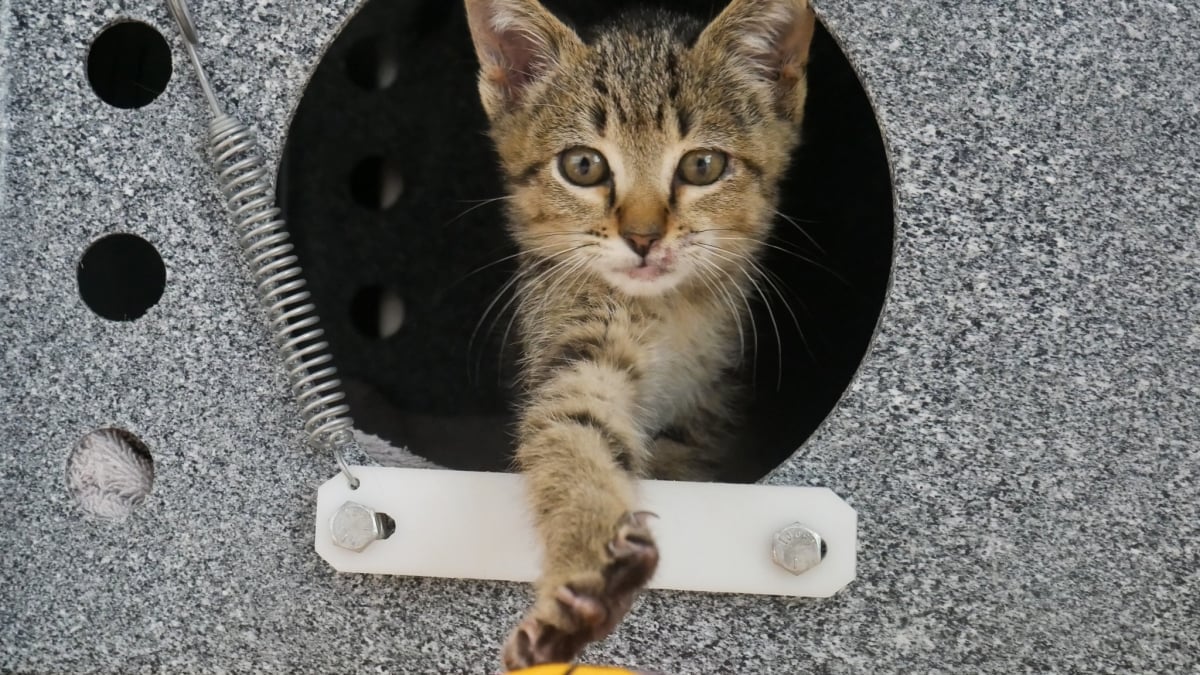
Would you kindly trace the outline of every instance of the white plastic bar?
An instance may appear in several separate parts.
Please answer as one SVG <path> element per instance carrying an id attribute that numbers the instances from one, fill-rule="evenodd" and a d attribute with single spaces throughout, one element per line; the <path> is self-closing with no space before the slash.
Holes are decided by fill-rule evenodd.
<path id="1" fill-rule="evenodd" d="M 539 569 L 539 548 L 524 499 L 522 477 L 514 474 L 356 466 L 351 469 L 362 483 L 355 491 L 338 475 L 319 488 L 316 521 L 316 552 L 339 572 L 519 581 L 533 581 Z M 640 481 L 638 508 L 660 515 L 649 523 L 660 550 L 660 565 L 649 587 L 681 590 L 807 597 L 830 597 L 855 577 L 857 523 L 856 512 L 828 488 L 655 481 Z M 359 553 L 338 547 L 331 541 L 330 522 L 337 508 L 351 500 L 394 518 L 397 531 L 387 539 L 375 541 Z M 772 562 L 772 542 L 776 530 L 798 521 L 824 538 L 828 553 L 819 565 L 796 576 Z"/>

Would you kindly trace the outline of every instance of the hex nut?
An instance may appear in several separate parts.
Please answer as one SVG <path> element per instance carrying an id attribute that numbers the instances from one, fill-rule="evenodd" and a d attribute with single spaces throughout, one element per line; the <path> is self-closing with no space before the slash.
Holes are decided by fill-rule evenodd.
<path id="1" fill-rule="evenodd" d="M 797 521 L 778 530 L 773 537 L 772 556 L 774 562 L 794 575 L 802 574 L 819 564 L 824 557 L 825 547 L 820 535 Z"/>
<path id="2" fill-rule="evenodd" d="M 334 545 L 357 552 L 362 551 L 374 541 L 386 538 L 390 533 L 386 531 L 386 517 L 361 504 L 348 501 L 341 505 L 333 515 L 330 522 L 330 532 Z"/>

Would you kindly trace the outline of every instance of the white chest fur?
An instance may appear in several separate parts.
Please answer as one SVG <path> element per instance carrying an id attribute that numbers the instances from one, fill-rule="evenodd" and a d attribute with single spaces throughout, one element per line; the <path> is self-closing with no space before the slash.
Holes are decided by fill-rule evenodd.
<path id="1" fill-rule="evenodd" d="M 690 416 L 701 406 L 704 400 L 720 393 L 713 391 L 722 371 L 736 365 L 741 353 L 736 328 L 688 305 L 681 304 L 660 314 L 660 320 L 647 330 L 646 343 L 651 355 L 648 371 L 641 385 L 640 405 L 644 408 L 646 428 L 660 429 Z"/>

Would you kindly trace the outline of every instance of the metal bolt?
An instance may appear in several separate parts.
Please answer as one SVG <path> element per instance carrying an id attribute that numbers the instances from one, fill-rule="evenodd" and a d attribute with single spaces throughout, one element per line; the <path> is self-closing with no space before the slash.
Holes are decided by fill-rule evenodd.
<path id="1" fill-rule="evenodd" d="M 826 547 L 820 535 L 796 521 L 778 530 L 773 537 L 772 556 L 774 562 L 794 575 L 802 574 L 820 563 L 826 553 Z"/>
<path id="2" fill-rule="evenodd" d="M 388 538 L 395 530 L 395 521 L 385 514 L 379 513 L 357 502 L 346 502 L 338 508 L 330 521 L 331 538 L 335 545 L 356 552 L 362 551 L 374 541 Z"/>

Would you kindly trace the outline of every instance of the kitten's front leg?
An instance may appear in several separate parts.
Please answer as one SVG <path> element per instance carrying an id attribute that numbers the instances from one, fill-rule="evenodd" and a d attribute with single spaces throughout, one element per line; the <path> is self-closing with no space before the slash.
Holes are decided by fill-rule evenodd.
<path id="1" fill-rule="evenodd" d="M 534 517 L 544 548 L 543 572 L 535 586 L 537 598 L 532 609 L 510 636 L 501 655 L 506 669 L 573 660 L 587 643 L 607 636 L 627 613 L 637 593 L 653 575 L 659 556 L 646 522 L 648 515 L 637 511 L 631 471 L 645 464 L 647 441 L 632 420 L 635 383 L 628 373 L 599 361 L 582 359 L 558 368 L 535 389 L 521 423 L 517 461 L 526 479 Z"/>

